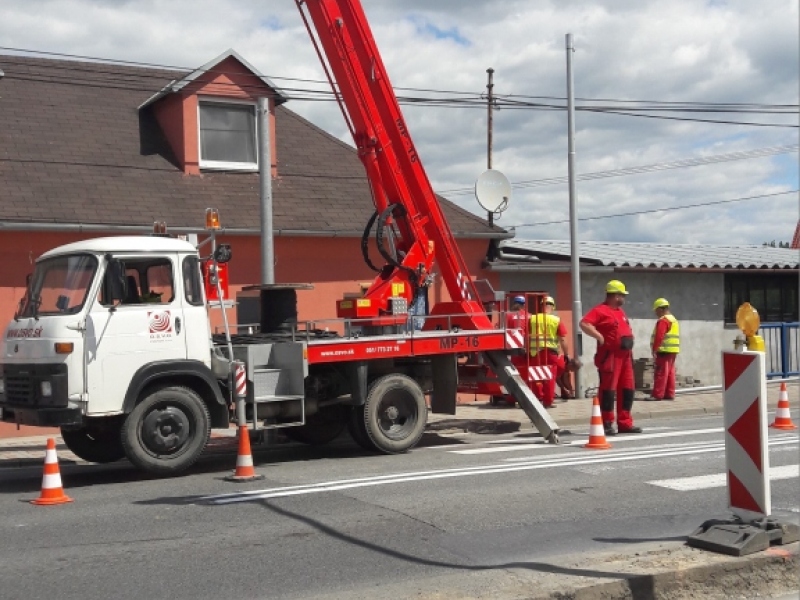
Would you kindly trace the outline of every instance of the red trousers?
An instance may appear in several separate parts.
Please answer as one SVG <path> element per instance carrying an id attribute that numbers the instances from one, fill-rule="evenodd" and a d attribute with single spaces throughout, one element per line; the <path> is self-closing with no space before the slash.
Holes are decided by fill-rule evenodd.
<path id="1" fill-rule="evenodd" d="M 599 378 L 599 396 L 603 423 L 615 422 L 614 408 L 616 403 L 616 420 L 620 430 L 628 429 L 634 425 L 631 413 L 635 391 L 634 384 L 632 354 L 631 350 L 616 349 L 612 350 L 601 347 L 595 356 L 595 364 L 598 368 Z"/>
<path id="2" fill-rule="evenodd" d="M 655 361 L 654 386 L 653 388 L 652 397 L 662 399 L 667 398 L 671 399 L 675 397 L 675 377 L 676 373 L 675 368 L 676 353 L 657 353 Z"/>
<path id="3" fill-rule="evenodd" d="M 547 365 L 551 366 L 551 370 L 552 376 L 550 380 L 540 382 L 540 400 L 545 407 L 549 407 L 553 405 L 555 397 L 555 393 L 556 377 L 560 374 L 562 362 L 557 353 L 545 349 L 539 352 L 536 356 L 532 358 L 531 364 L 543 366 Z"/>

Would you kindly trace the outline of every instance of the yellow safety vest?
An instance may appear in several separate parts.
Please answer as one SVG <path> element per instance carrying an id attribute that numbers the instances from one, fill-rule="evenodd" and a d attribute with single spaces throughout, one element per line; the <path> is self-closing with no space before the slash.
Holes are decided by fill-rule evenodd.
<path id="1" fill-rule="evenodd" d="M 530 351 L 532 355 L 537 353 L 545 348 L 557 351 L 559 346 L 557 332 L 560 322 L 560 318 L 551 314 L 540 313 L 531 317 L 530 322 Z"/>
<path id="2" fill-rule="evenodd" d="M 680 342 L 679 329 L 679 325 L 677 320 L 672 314 L 668 314 L 661 317 L 668 320 L 671 324 L 660 345 L 655 351 L 659 353 L 679 353 Z M 655 327 L 651 336 L 651 348 L 655 339 L 655 338 Z"/>

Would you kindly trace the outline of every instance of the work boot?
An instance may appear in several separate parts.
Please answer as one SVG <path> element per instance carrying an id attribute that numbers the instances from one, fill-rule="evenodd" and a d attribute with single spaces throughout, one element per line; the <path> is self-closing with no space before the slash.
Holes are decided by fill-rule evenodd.
<path id="1" fill-rule="evenodd" d="M 617 432 L 614 426 L 613 422 L 604 422 L 603 424 L 605 436 L 612 436 L 616 435 Z"/>
<path id="2" fill-rule="evenodd" d="M 620 434 L 635 433 L 642 433 L 642 428 L 637 426 L 631 426 L 631 427 L 624 429 L 620 428 L 619 431 Z"/>

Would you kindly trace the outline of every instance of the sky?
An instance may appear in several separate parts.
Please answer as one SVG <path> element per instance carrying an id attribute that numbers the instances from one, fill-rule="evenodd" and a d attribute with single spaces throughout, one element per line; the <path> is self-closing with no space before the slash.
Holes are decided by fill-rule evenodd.
<path id="1" fill-rule="evenodd" d="M 488 68 L 494 68 L 494 94 L 492 167 L 506 175 L 513 189 L 508 208 L 494 220 L 521 239 L 569 239 L 568 135 L 566 34 L 573 34 L 575 200 L 579 240 L 684 244 L 758 244 L 791 240 L 798 218 L 798 107 L 800 61 L 798 0 L 363 0 L 365 11 L 418 152 L 435 191 L 473 213 L 487 216 L 475 198 L 475 181 L 488 167 L 486 89 Z M 233 48 L 291 98 L 286 106 L 347 143 L 352 143 L 341 113 L 333 100 L 321 101 L 319 92 L 329 88 L 294 0 L 3 0 L 0 24 L 0 54 L 27 52 L 74 55 L 192 69 Z M 404 102 L 403 98 L 449 100 L 433 107 L 430 103 Z"/>

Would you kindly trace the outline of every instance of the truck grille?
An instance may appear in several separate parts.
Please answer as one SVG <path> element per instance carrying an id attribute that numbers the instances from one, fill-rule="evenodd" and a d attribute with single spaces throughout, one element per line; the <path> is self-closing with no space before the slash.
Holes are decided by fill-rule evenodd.
<path id="1" fill-rule="evenodd" d="M 10 404 L 17 404 L 34 405 L 33 380 L 30 375 L 18 374 L 13 374 L 6 372 L 4 376 L 7 402 Z"/>
<path id="2" fill-rule="evenodd" d="M 2 373 L 5 383 L 5 404 L 10 407 L 17 406 L 51 408 L 68 406 L 67 376 L 67 364 L 5 364 Z M 41 396 L 41 381 L 50 381 L 53 395 L 46 397 Z"/>

